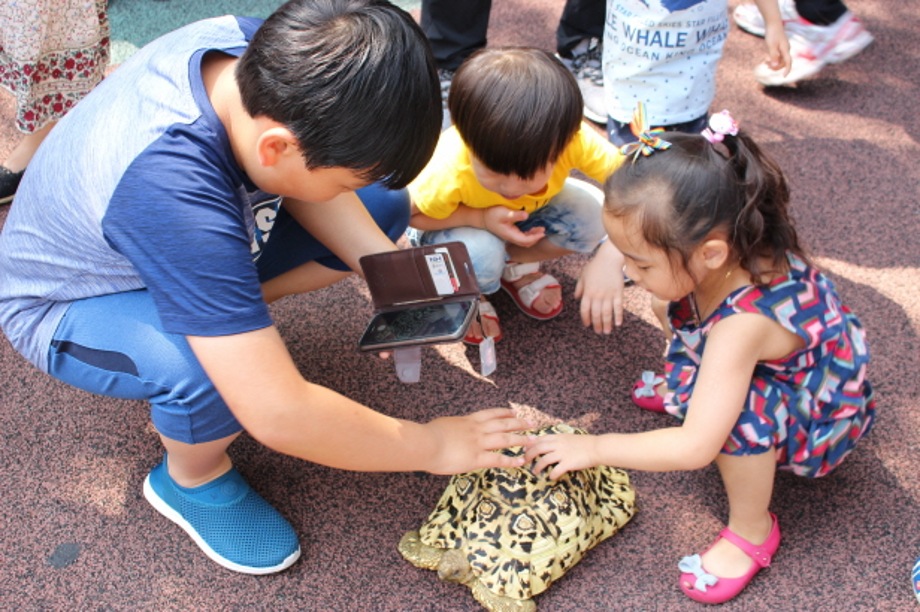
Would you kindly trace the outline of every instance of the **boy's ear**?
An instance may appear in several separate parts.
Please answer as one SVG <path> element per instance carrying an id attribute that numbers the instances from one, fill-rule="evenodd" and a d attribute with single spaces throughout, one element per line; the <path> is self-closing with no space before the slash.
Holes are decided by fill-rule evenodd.
<path id="1" fill-rule="evenodd" d="M 259 162 L 263 167 L 275 166 L 286 156 L 293 154 L 301 156 L 296 140 L 291 132 L 283 126 L 277 125 L 266 128 L 259 134 L 256 145 Z"/>
<path id="2" fill-rule="evenodd" d="M 730 248 L 726 240 L 713 237 L 703 242 L 698 248 L 698 252 L 701 260 L 704 266 L 711 270 L 720 268 L 728 261 L 730 254 Z"/>

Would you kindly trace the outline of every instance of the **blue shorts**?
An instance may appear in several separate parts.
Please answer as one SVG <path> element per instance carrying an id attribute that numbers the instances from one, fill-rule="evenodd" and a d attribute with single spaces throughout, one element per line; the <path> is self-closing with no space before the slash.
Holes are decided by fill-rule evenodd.
<path id="1" fill-rule="evenodd" d="M 212 441 L 240 432 L 242 428 L 220 396 L 195 357 L 184 336 L 164 332 L 151 296 L 145 289 L 78 300 L 71 304 L 55 332 L 49 352 L 49 373 L 62 381 L 92 393 L 119 398 L 147 400 L 151 406 L 151 418 L 159 433 L 170 439 L 191 444 Z M 257 265 L 263 282 L 303 264 L 314 261 L 332 269 L 347 270 L 347 266 L 305 230 L 282 207 Z M 409 215 L 409 196 L 405 190 L 390 191 L 376 184 L 356 192 L 379 226 L 394 242 L 406 231 Z"/>

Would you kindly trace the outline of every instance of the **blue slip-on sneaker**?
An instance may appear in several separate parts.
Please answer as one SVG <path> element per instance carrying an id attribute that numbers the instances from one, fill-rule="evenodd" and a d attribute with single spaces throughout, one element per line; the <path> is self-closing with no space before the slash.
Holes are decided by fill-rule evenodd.
<path id="1" fill-rule="evenodd" d="M 216 479 L 195 488 L 186 488 L 179 485 L 168 475 L 165 458 L 145 479 L 143 489 L 146 499 L 160 513 L 184 529 L 208 557 L 225 568 L 246 574 L 268 574 L 286 569 L 299 558 L 301 551 L 297 536 L 291 525 L 269 504 L 250 487 L 235 468 Z"/>

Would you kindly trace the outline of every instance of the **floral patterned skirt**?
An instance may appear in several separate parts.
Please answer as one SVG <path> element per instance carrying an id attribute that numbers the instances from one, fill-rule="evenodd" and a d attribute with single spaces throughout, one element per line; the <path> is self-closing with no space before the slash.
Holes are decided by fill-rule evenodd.
<path id="1" fill-rule="evenodd" d="M 109 26 L 106 10 L 107 0 L 19 0 L 0 3 L 0 86 L 15 95 L 17 106 L 16 126 L 23 133 L 33 133 L 52 121 L 59 119 L 101 81 L 109 60 Z"/>

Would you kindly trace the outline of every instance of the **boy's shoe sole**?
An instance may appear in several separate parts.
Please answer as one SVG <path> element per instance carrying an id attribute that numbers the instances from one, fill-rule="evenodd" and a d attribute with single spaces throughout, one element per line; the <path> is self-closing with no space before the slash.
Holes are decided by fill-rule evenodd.
<path id="1" fill-rule="evenodd" d="M 158 512 L 181 527 L 208 557 L 223 567 L 241 573 L 261 575 L 279 572 L 290 566 L 299 558 L 301 551 L 296 535 L 288 522 L 250 487 L 235 469 L 200 487 L 189 489 L 177 485 L 167 473 L 165 459 L 145 479 L 143 489 L 145 498 Z"/>

